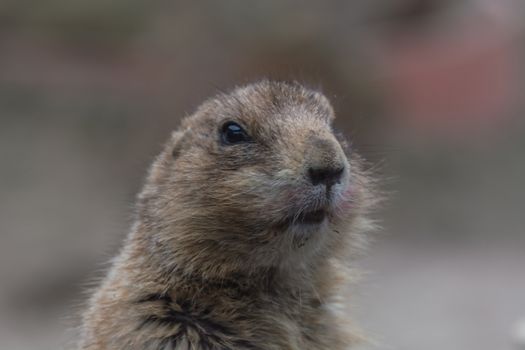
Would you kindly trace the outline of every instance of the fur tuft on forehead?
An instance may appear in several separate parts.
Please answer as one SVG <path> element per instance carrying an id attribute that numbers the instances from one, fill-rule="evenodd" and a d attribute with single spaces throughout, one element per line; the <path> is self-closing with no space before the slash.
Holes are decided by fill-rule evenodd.
<path id="1" fill-rule="evenodd" d="M 263 80 L 258 83 L 236 88 L 229 92 L 220 94 L 208 100 L 202 104 L 195 114 L 198 115 L 205 115 L 219 112 L 224 114 L 224 117 L 232 116 L 236 116 L 249 119 L 254 118 L 269 118 L 274 117 L 279 118 L 299 116 L 305 113 L 312 117 L 320 118 L 331 122 L 335 117 L 333 108 L 329 101 L 321 92 L 306 88 L 297 82 L 278 82 L 267 80 Z"/>

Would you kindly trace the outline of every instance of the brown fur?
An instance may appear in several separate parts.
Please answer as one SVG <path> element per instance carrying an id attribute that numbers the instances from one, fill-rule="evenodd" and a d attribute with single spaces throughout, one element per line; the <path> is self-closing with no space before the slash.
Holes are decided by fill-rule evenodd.
<path id="1" fill-rule="evenodd" d="M 84 317 L 80 350 L 152 349 L 237 349 L 298 350 L 345 349 L 354 342 L 355 336 L 335 314 L 332 303 L 340 280 L 335 263 L 365 243 L 363 232 L 369 228 L 369 222 L 364 216 L 373 200 L 369 190 L 369 177 L 362 171 L 360 158 L 351 152 L 343 140 L 334 136 L 331 126 L 334 115 L 331 105 L 322 94 L 306 89 L 299 84 L 262 81 L 207 100 L 193 115 L 185 118 L 151 168 L 144 188 L 138 199 L 136 221 L 119 256 L 115 258 L 112 269 L 92 298 Z M 341 182 L 333 186 L 331 200 L 325 195 L 323 186 L 313 186 L 306 176 L 309 166 L 345 166 Z M 221 142 L 220 129 L 225 121 L 236 121 L 252 136 L 253 142 L 231 145 Z M 327 208 L 327 218 L 320 224 L 293 223 L 300 213 L 319 208 Z"/>

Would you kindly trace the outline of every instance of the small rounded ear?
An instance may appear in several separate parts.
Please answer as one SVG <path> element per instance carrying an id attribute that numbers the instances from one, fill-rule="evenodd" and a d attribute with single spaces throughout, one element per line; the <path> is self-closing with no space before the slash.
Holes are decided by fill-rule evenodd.
<path id="1" fill-rule="evenodd" d="M 171 140 L 172 150 L 171 154 L 173 158 L 177 158 L 180 154 L 182 149 L 183 140 L 185 133 L 182 131 L 174 131 L 171 136 Z"/>
<path id="2" fill-rule="evenodd" d="M 334 131 L 334 135 L 337 141 L 338 141 L 347 157 L 351 154 L 351 149 L 352 145 L 351 141 L 348 141 L 345 137 L 342 132 L 336 131 Z"/>
<path id="3" fill-rule="evenodd" d="M 334 109 L 328 98 L 323 94 L 320 92 L 314 92 L 313 95 L 316 102 L 318 112 L 330 123 L 332 123 L 335 119 L 336 118 Z"/>

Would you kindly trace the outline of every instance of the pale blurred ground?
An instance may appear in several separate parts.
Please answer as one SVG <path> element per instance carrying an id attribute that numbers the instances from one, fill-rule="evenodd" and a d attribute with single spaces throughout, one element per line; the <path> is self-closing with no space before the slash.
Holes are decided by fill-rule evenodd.
<path id="1" fill-rule="evenodd" d="M 180 118 L 213 93 L 260 77 L 295 78 L 323 88 L 336 105 L 339 125 L 371 162 L 386 161 L 381 171 L 390 200 L 377 215 L 384 227 L 368 256 L 358 262 L 367 275 L 350 298 L 357 320 L 377 342 L 376 349 L 424 350 L 518 350 L 511 333 L 525 317 L 525 159 L 525 131 L 523 81 L 525 33 L 520 26 L 525 13 L 520 1 L 416 1 L 402 7 L 403 1 L 384 2 L 308 1 L 205 1 L 145 2 L 133 1 L 3 0 L 0 9 L 0 350 L 57 349 L 65 337 L 64 331 L 84 299 L 83 292 L 118 247 L 128 228 L 133 199 L 150 162 Z M 438 42 L 421 50 L 421 42 Z"/>

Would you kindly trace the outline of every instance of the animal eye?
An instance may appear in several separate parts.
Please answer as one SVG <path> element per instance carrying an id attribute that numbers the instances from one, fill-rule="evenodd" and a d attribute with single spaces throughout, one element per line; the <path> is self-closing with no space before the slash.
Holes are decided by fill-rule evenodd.
<path id="1" fill-rule="evenodd" d="M 228 145 L 251 141 L 250 137 L 242 127 L 236 123 L 231 121 L 226 123 L 222 126 L 221 133 L 221 137 L 223 142 Z"/>

